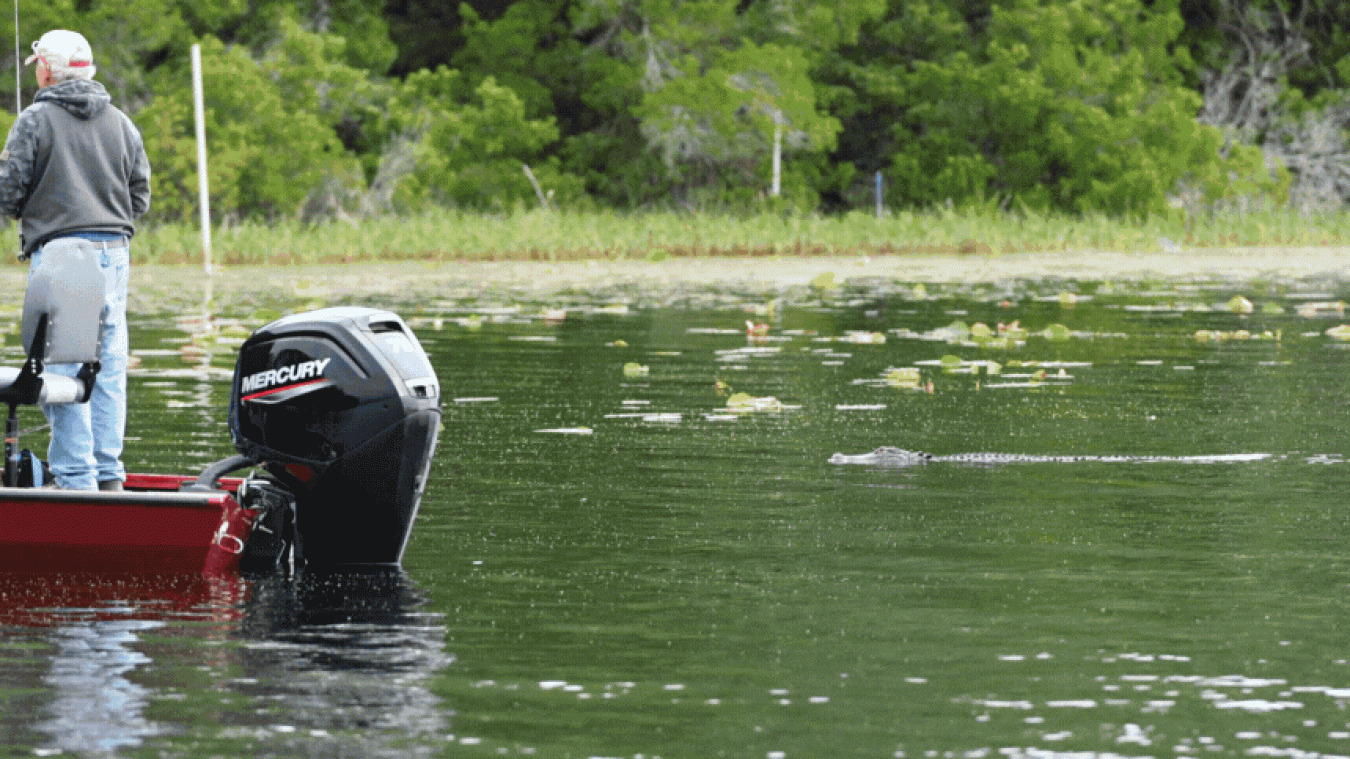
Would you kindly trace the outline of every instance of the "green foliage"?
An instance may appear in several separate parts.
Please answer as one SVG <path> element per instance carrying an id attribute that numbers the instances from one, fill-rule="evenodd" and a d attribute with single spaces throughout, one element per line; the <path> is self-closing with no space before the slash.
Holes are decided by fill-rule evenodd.
<path id="1" fill-rule="evenodd" d="M 1307 53 L 1290 61 L 1276 109 L 1287 121 L 1341 107 L 1350 89 L 1350 0 L 1290 4 L 1284 0 L 607 0 L 470 0 L 455 7 L 426 0 L 222 0 L 44 4 L 21 0 L 25 42 L 52 27 L 80 28 L 94 45 L 101 80 L 143 129 L 154 168 L 156 219 L 195 217 L 196 175 L 187 54 L 192 39 L 204 41 L 213 209 L 222 217 L 278 219 L 322 208 L 359 215 L 439 205 L 498 210 L 539 205 L 524 164 L 558 205 L 810 211 L 828 195 L 831 209 L 870 208 L 872 172 L 884 171 L 890 208 L 958 206 L 1031 215 L 1064 212 L 1171 218 L 1168 197 L 1181 192 L 1204 201 L 1260 197 L 1279 203 L 1289 196 L 1290 172 L 1268 168 L 1261 152 L 1197 123 L 1202 80 L 1235 58 L 1235 23 L 1308 39 Z M 782 198 L 768 198 L 775 139 L 782 144 Z M 417 67 L 416 61 L 451 62 L 451 67 Z M 32 77 L 26 74 L 24 102 L 32 102 Z"/>
<path id="2" fill-rule="evenodd" d="M 553 111 L 553 92 L 562 77 L 539 74 L 552 71 L 560 75 L 553 66 L 576 60 L 579 50 L 549 6 L 557 4 L 539 0 L 526 0 L 511 5 L 502 17 L 494 22 L 483 21 L 468 3 L 461 3 L 460 15 L 464 20 L 465 47 L 453 57 L 457 68 L 473 72 L 479 78 L 490 75 L 503 86 L 511 88 L 522 101 L 530 117 L 549 116 Z M 544 48 L 545 41 L 556 41 L 562 47 L 558 50 Z"/>
<path id="3" fill-rule="evenodd" d="M 959 50 L 942 61 L 916 61 L 898 93 L 907 106 L 892 135 L 897 145 L 888 174 L 906 202 L 924 204 L 954 200 L 959 203 L 995 198 L 1033 208 L 1145 214 L 1166 212 L 1166 196 L 1183 184 L 1200 187 L 1211 197 L 1268 186 L 1243 150 L 1222 158 L 1223 136 L 1195 121 L 1201 97 L 1183 86 L 1170 46 L 1182 28 L 1174 3 L 1157 2 L 1147 10 L 1136 0 L 1084 0 L 1042 4 L 1033 0 L 1016 0 L 994 7 L 982 55 Z M 1249 184 L 1239 187 L 1229 180 L 1235 176 Z"/>
<path id="4" fill-rule="evenodd" d="M 483 20 L 467 3 L 460 6 L 465 44 L 452 58 L 470 84 L 491 76 L 498 85 L 514 91 L 523 102 L 528 119 L 555 117 L 558 129 L 558 141 L 543 150 L 549 159 L 558 158 L 557 170 L 581 178 L 588 196 L 629 207 L 665 193 L 660 162 L 644 149 L 636 120 L 629 111 L 642 98 L 642 70 L 637 58 L 642 41 L 640 29 L 624 25 L 631 18 L 620 8 L 600 3 L 574 3 L 569 0 L 518 0 L 492 21 Z"/>
<path id="5" fill-rule="evenodd" d="M 557 139 L 558 131 L 554 119 L 527 119 L 523 102 L 513 91 L 500 86 L 489 76 L 467 98 L 462 94 L 463 82 L 460 73 L 441 67 L 433 72 L 419 72 L 408 77 L 391 109 L 391 124 L 421 136 L 417 147 L 419 166 L 397 195 L 399 202 L 414 209 L 432 201 L 473 208 L 507 208 L 534 201 L 535 193 L 522 166 L 538 156 L 542 148 Z M 582 193 L 580 181 L 561 172 L 555 158 L 530 166 L 540 183 L 562 202 L 575 201 Z"/>
<path id="6" fill-rule="evenodd" d="M 736 185 L 758 195 L 767 189 L 766 157 L 771 155 L 776 133 L 781 137 L 784 153 L 828 151 L 834 147 L 840 122 L 817 111 L 815 93 L 803 51 L 771 43 L 761 46 L 747 40 L 735 48 L 713 56 L 705 68 L 691 56 L 682 61 L 681 76 L 672 77 L 658 89 L 647 92 L 636 111 L 649 144 L 658 151 L 678 184 L 690 185 L 720 185 L 733 192 Z"/>
<path id="7" fill-rule="evenodd" d="M 821 54 L 842 45 L 856 44 L 862 25 L 883 16 L 887 6 L 886 0 L 839 0 L 829 3 L 816 2 L 812 0 L 754 0 L 744 4 L 741 23 L 747 35 L 759 42 L 804 45 Z"/>
<path id="8" fill-rule="evenodd" d="M 205 88 L 206 130 L 210 147 L 210 179 L 212 207 L 223 213 L 270 218 L 294 215 L 308 196 L 328 176 L 344 176 L 354 170 L 354 161 L 345 152 L 332 129 L 324 124 L 317 113 L 300 109 L 284 95 L 284 88 L 240 47 L 226 48 L 218 39 L 206 38 L 202 43 L 203 79 L 216 85 Z M 189 218 L 196 206 L 196 151 L 188 76 L 173 79 L 182 83 L 175 93 L 163 95 L 136 116 L 152 164 L 153 211 L 163 219 Z"/>
<path id="9" fill-rule="evenodd" d="M 254 50 L 265 48 L 286 35 L 277 30 L 288 22 L 297 23 L 307 31 L 342 39 L 343 63 L 376 74 L 387 72 L 398 52 L 389 34 L 389 26 L 384 17 L 382 0 L 326 0 L 322 3 L 303 0 L 178 0 L 174 5 L 194 34 L 216 36 L 227 44 L 242 44 Z"/>

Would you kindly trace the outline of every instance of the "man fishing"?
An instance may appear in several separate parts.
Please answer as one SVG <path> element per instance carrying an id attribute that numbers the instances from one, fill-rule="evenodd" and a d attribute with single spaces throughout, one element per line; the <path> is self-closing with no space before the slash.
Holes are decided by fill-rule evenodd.
<path id="1" fill-rule="evenodd" d="M 124 112 L 111 105 L 111 98 L 103 85 L 92 80 L 96 72 L 89 42 L 79 33 L 60 29 L 47 32 L 35 43 L 25 65 L 34 63 L 39 89 L 33 103 L 19 114 L 0 153 L 0 212 L 20 220 L 21 258 L 30 259 L 32 272 L 45 253 L 59 246 L 93 243 L 105 277 L 104 324 L 101 336 L 101 366 L 88 404 L 44 405 L 42 410 L 53 428 L 47 457 L 59 488 L 120 491 L 127 474 L 121 460 L 126 419 L 126 369 L 129 350 L 126 305 L 130 262 L 129 245 L 138 218 L 148 210 L 150 199 L 150 169 L 140 132 Z M 46 366 L 46 372 L 74 376 L 79 365 Z"/>

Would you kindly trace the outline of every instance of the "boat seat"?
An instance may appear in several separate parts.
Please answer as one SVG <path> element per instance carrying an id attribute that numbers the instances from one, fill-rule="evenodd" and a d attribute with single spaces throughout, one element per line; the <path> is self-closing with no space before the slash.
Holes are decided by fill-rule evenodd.
<path id="1" fill-rule="evenodd" d="M 97 260 L 97 250 L 92 243 L 81 238 L 63 238 L 56 244 L 47 244 L 36 267 L 30 272 L 22 313 L 22 338 L 27 358 L 21 367 L 0 367 L 0 401 L 9 405 L 12 412 L 17 405 L 82 403 L 88 401 L 99 366 L 106 280 Z M 82 367 L 76 377 L 43 373 L 46 364 L 78 364 Z"/>

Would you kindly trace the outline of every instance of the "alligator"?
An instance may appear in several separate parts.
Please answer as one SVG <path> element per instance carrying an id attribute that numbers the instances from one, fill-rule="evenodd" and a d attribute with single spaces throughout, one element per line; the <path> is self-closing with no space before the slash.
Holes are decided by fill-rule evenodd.
<path id="1" fill-rule="evenodd" d="M 1114 463 L 1148 463 L 1161 462 L 1184 463 L 1219 463 L 1257 461 L 1270 458 L 1271 454 L 1257 453 L 1184 456 L 1136 455 L 1039 455 L 986 452 L 940 455 L 888 446 L 882 446 L 871 452 L 853 455 L 837 453 L 830 457 L 829 462 L 838 465 L 856 464 L 889 467 L 903 467 L 936 463 L 948 463 L 982 465 L 1032 463 L 1107 462 Z"/>

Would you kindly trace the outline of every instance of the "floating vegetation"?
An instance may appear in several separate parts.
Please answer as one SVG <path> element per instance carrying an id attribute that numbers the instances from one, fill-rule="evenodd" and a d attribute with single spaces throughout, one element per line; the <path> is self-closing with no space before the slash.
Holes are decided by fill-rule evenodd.
<path id="1" fill-rule="evenodd" d="M 740 360 L 746 358 L 760 356 L 769 356 L 776 355 L 782 352 L 781 347 L 773 346 L 759 346 L 755 345 L 731 349 L 720 350 L 716 351 L 717 360 L 723 362 Z"/>
<path id="2" fill-rule="evenodd" d="M 885 335 L 879 332 L 859 331 L 849 331 L 843 336 L 838 341 L 855 344 L 876 345 L 884 344 L 887 341 Z"/>
<path id="3" fill-rule="evenodd" d="M 892 387 L 915 389 L 919 388 L 922 382 L 922 378 L 920 370 L 916 367 L 893 368 L 886 374 L 886 383 Z"/>
<path id="4" fill-rule="evenodd" d="M 728 398 L 726 406 L 729 411 L 736 414 L 763 412 L 782 412 L 785 408 L 784 404 L 774 396 L 764 396 L 758 397 L 742 392 L 737 392 Z"/>
<path id="5" fill-rule="evenodd" d="M 1061 324 L 1051 324 L 1039 333 L 1042 336 L 1051 341 L 1067 341 L 1073 336 L 1072 332 L 1065 326 Z"/>
<path id="6" fill-rule="evenodd" d="M 947 354 L 936 360 L 923 360 L 915 362 L 922 366 L 936 366 L 945 374 L 953 375 L 968 374 L 977 374 L 996 375 L 1001 373 L 1002 365 L 997 362 L 989 360 L 966 360 L 951 354 Z"/>
<path id="7" fill-rule="evenodd" d="M 1296 307 L 1296 313 L 1300 316 L 1307 318 L 1313 318 L 1333 316 L 1343 316 L 1345 312 L 1345 301 L 1311 301 L 1303 303 Z"/>
<path id="8" fill-rule="evenodd" d="M 1230 331 L 1218 330 L 1203 330 L 1196 330 L 1194 335 L 1197 341 L 1203 343 L 1210 342 L 1219 343 L 1229 341 L 1266 340 L 1279 341 L 1283 338 L 1282 330 L 1267 330 L 1257 334 L 1244 329 Z M 1348 331 L 1346 339 L 1350 339 L 1350 331 Z M 1331 334 L 1331 329 L 1326 334 L 1336 337 Z"/>
<path id="9" fill-rule="evenodd" d="M 1032 336 L 1055 342 L 1067 341 L 1075 337 L 1097 337 L 1106 336 L 1083 332 L 1075 332 L 1062 324 L 1054 323 L 1034 332 L 1024 326 L 1017 320 L 1007 323 L 998 322 L 994 328 L 983 322 L 971 324 L 958 320 L 923 333 L 906 328 L 891 329 L 891 333 L 903 338 L 947 342 L 953 344 L 995 349 L 1007 349 L 1022 348 Z"/>

